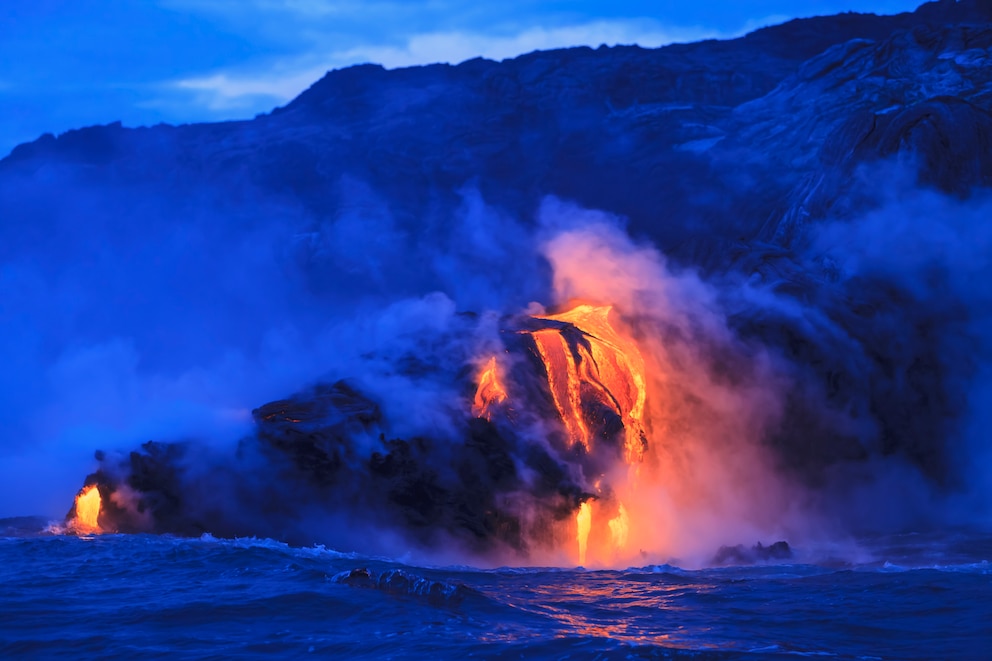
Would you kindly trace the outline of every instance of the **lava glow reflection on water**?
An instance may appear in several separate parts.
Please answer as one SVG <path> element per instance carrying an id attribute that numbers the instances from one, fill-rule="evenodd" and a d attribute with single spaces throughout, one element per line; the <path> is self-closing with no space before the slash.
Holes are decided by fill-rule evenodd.
<path id="1" fill-rule="evenodd" d="M 681 617 L 686 608 L 684 598 L 694 598 L 711 590 L 714 586 L 670 576 L 645 576 L 640 580 L 632 580 L 632 575 L 611 571 L 588 572 L 584 578 L 565 585 L 538 584 L 527 591 L 527 603 L 520 606 L 550 618 L 560 626 L 559 638 L 568 638 L 579 634 L 588 636 L 609 638 L 621 642 L 640 644 L 664 644 L 668 647 L 694 647 L 696 634 Z"/>

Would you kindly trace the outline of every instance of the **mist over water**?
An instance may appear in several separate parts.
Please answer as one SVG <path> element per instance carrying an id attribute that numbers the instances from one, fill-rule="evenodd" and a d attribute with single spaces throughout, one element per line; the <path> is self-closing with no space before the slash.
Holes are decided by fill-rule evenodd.
<path id="1" fill-rule="evenodd" d="M 874 462 L 870 475 L 858 475 L 865 469 L 849 466 L 853 479 L 845 499 L 876 503 L 877 511 L 862 511 L 859 517 L 864 527 L 910 525 L 921 519 L 932 523 L 989 521 L 989 482 L 986 461 L 992 442 L 986 422 L 990 403 L 988 382 L 992 332 L 992 296 L 984 284 L 992 274 L 989 258 L 992 236 L 986 219 L 992 211 L 992 200 L 983 192 L 969 199 L 952 198 L 908 185 L 905 178 L 894 177 L 891 186 L 883 187 L 879 206 L 855 219 L 824 224 L 813 233 L 809 253 L 835 284 L 849 293 L 850 312 L 863 317 L 870 305 L 871 321 L 855 335 L 861 344 L 859 378 L 889 396 L 869 398 L 874 433 L 865 438 L 874 451 L 893 456 Z M 839 324 L 853 329 L 856 324 L 838 313 Z"/>
<path id="2" fill-rule="evenodd" d="M 511 217 L 468 185 L 456 209 L 410 224 L 359 179 L 343 178 L 334 194 L 343 201 L 334 217 L 320 219 L 284 197 L 247 190 L 178 199 L 129 190 L 94 190 L 54 169 L 66 197 L 50 200 L 51 182 L 4 180 L 0 206 L 31 223 L 4 223 L 0 232 L 1 345 L 0 408 L 4 413 L 1 516 L 38 513 L 59 518 L 95 462 L 94 449 L 127 452 L 147 440 L 192 442 L 196 459 L 221 465 L 253 427 L 251 409 L 316 382 L 346 379 L 381 408 L 385 438 L 423 436 L 443 441 L 427 459 L 440 473 L 449 470 L 444 444 L 462 444 L 474 376 L 484 358 L 504 349 L 500 329 L 508 315 L 558 309 L 575 299 L 613 306 L 648 364 L 648 456 L 638 485 L 625 504 L 641 525 L 631 549 L 699 557 L 723 543 L 827 538 L 859 531 L 988 521 L 991 497 L 981 459 L 992 456 L 988 435 L 990 323 L 988 198 L 955 199 L 907 185 L 897 175 L 871 211 L 811 226 L 778 264 L 754 266 L 741 259 L 704 272 L 670 260 L 644 237 L 629 237 L 622 218 L 548 197 L 530 218 Z M 285 484 L 282 495 L 298 502 L 303 526 L 324 516 L 303 487 Z M 520 433 L 536 444 L 548 430 L 536 427 Z M 357 443 L 369 454 L 378 446 L 375 433 Z M 620 486 L 628 483 L 619 462 L 610 478 Z M 402 546 L 402 530 L 381 542 Z"/>

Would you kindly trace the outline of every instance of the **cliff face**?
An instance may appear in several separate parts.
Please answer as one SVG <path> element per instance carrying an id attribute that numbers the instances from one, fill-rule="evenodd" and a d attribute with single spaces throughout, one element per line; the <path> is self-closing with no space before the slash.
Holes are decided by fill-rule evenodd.
<path id="1" fill-rule="evenodd" d="M 4 180 L 23 177 L 43 187 L 37 170 L 55 168 L 93 184 L 149 187 L 151 196 L 220 192 L 222 206 L 252 214 L 246 196 L 282 197 L 303 205 L 316 219 L 334 217 L 347 202 L 333 193 L 342 176 L 364 182 L 385 199 L 393 212 L 412 225 L 448 204 L 465 183 L 476 182 L 487 201 L 523 218 L 531 216 L 541 196 L 554 195 L 629 217 L 632 231 L 655 240 L 665 252 L 716 265 L 725 260 L 720 239 L 758 239 L 789 246 L 799 218 L 816 220 L 842 204 L 856 166 L 898 154 L 913 154 L 922 181 L 959 194 L 989 183 L 989 18 L 980 2 L 928 3 L 915 13 L 884 17 L 853 14 L 794 21 L 730 41 L 710 41 L 651 50 L 626 47 L 539 52 L 499 63 L 481 60 L 387 71 L 372 64 L 331 72 L 287 106 L 248 122 L 128 129 L 115 125 L 85 129 L 21 145 L 2 164 Z"/>
<path id="2" fill-rule="evenodd" d="M 988 275 L 983 212 L 974 210 L 992 185 L 992 14 L 984 2 L 943 0 L 899 16 L 845 15 L 794 21 L 735 39 L 647 49 L 625 47 L 537 52 L 499 63 L 481 60 L 388 71 L 370 64 L 329 73 L 288 105 L 251 121 L 128 129 L 116 124 L 43 137 L 0 160 L 0 261 L 10 266 L 8 335 L 17 340 L 8 358 L 29 372 L 64 375 L 89 364 L 65 348 L 124 337 L 135 348 L 128 374 L 156 379 L 182 371 L 178 392 L 186 394 L 190 368 L 207 364 L 233 344 L 231 361 L 261 355 L 255 375 L 282 374 L 268 363 L 298 334 L 317 342 L 328 324 L 346 325 L 369 310 L 440 290 L 451 299 L 415 303 L 442 317 L 452 311 L 518 313 L 532 299 L 552 304 L 547 239 L 564 199 L 575 216 L 594 208 L 624 218 L 629 236 L 658 247 L 676 273 L 699 273 L 707 286 L 689 295 L 708 378 L 743 397 L 767 353 L 779 379 L 802 385 L 782 391 L 760 439 L 784 474 L 830 491 L 836 466 L 894 457 L 947 489 L 962 486 L 960 435 L 987 352 L 988 299 L 961 282 Z M 538 492 L 546 501 L 534 520 L 564 520 L 591 497 L 622 511 L 571 448 L 536 449 L 516 412 L 499 423 L 468 415 L 458 427 L 468 444 L 452 454 L 431 438 L 387 429 L 396 412 L 379 381 L 367 392 L 340 383 L 256 410 L 256 431 L 239 452 L 255 453 L 295 482 L 317 481 L 320 502 L 345 495 L 334 486 L 352 461 L 369 479 L 347 484 L 349 502 L 400 508 L 396 518 L 415 528 L 439 526 L 484 547 L 494 537 L 517 549 L 526 548 L 517 499 Z M 179 466 L 196 451 L 150 445 L 126 460 L 107 460 L 94 478 L 108 499 L 118 485 L 152 496 L 129 515 L 118 502 L 119 528 L 147 529 L 146 508 L 161 515 L 159 529 L 272 534 L 293 508 L 264 491 L 247 498 L 245 484 L 277 478 L 249 457 L 242 479 L 228 475 L 230 500 L 273 508 L 258 521 L 230 511 L 178 507 L 182 493 L 205 493 Z M 391 324 L 352 367 L 388 362 L 396 375 L 462 398 L 474 386 L 465 336 L 485 331 L 486 321 L 418 325 L 413 311 L 400 307 Z M 661 327 L 676 347 L 693 333 L 655 321 L 650 310 L 633 324 L 638 341 Z M 552 383 L 527 400 L 553 418 Z M 960 216 L 952 238 L 927 224 L 931 217 Z M 892 223 L 882 210 L 905 198 L 907 222 Z M 700 395 L 666 384 L 661 389 L 695 407 Z M 919 253 L 932 236 L 941 247 L 954 240 L 968 249 Z M 398 336 L 418 348 L 392 353 L 383 347 Z M 26 388 L 23 400 L 48 396 L 47 384 Z M 666 356 L 657 363 L 682 370 L 687 359 Z M 365 414 L 337 410 L 349 396 Z M 332 380 L 351 377 L 329 358 Z M 727 333 L 712 332 L 712 307 Z M 353 349 L 340 343 L 323 358 Z M 830 253 L 839 239 L 855 247 Z M 680 430 L 698 423 L 683 415 Z"/>

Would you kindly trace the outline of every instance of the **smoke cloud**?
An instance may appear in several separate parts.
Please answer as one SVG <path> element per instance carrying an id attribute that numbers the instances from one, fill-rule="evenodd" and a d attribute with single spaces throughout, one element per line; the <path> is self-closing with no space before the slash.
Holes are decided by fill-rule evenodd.
<path id="1" fill-rule="evenodd" d="M 960 523 L 988 518 L 989 465 L 981 460 L 992 446 L 985 420 L 988 408 L 992 296 L 983 284 L 990 276 L 990 228 L 985 220 L 992 209 L 987 193 L 961 200 L 911 186 L 897 176 L 876 209 L 856 219 L 826 223 L 811 234 L 807 254 L 825 280 L 820 304 L 833 318 L 837 328 L 857 340 L 860 356 L 853 375 L 862 384 L 857 393 L 859 407 L 873 418 L 873 435 L 867 439 L 874 458 L 885 456 L 886 462 L 873 461 L 869 467 L 845 467 L 854 478 L 847 500 L 874 503 L 872 508 L 850 506 L 846 513 L 868 527 L 917 525 L 952 520 Z"/>
<path id="2" fill-rule="evenodd" d="M 0 505 L 0 517 L 32 512 L 61 515 L 86 472 L 98 467 L 106 481 L 120 486 L 114 506 L 148 526 L 150 510 L 182 527 L 201 524 L 217 534 L 257 534 L 390 553 L 418 547 L 431 558 L 574 562 L 575 511 L 586 501 L 618 523 L 621 503 L 630 526 L 624 550 L 600 561 L 622 563 L 678 557 L 701 563 L 721 544 L 806 540 L 861 531 L 988 521 L 992 495 L 987 484 L 990 323 L 988 198 L 955 199 L 896 183 L 867 213 L 813 225 L 791 250 L 733 258 L 724 270 L 702 272 L 671 262 L 649 240 L 630 236 L 620 218 L 548 197 L 531 219 L 510 217 L 467 186 L 454 209 L 413 224 L 364 183 L 347 177 L 338 182 L 336 212 L 324 217 L 285 198 L 247 190 L 237 203 L 210 194 L 154 208 L 129 189 L 93 192 L 74 179 L 62 182 L 72 203 L 42 199 L 46 187 L 26 181 L 5 184 L 0 202 L 33 224 L 3 226 L 0 283 L 3 292 L 0 403 L 7 416 L 0 477 L 10 487 Z M 615 452 L 569 450 L 536 354 L 525 338 L 535 322 L 529 316 L 566 309 L 576 301 L 613 307 L 611 323 L 637 346 L 645 369 L 644 458 L 629 465 Z M 471 411 L 477 376 L 490 356 L 497 356 L 509 396 L 505 411 L 484 422 Z M 320 463 L 286 436 L 313 416 Z M 466 502 L 466 512 L 430 509 L 436 503 Z M 301 396 L 252 412 L 255 407 L 295 392 Z M 129 453 L 146 440 L 174 443 Z M 427 504 L 392 511 L 397 501 Z M 182 493 L 182 507 L 162 495 Z"/>

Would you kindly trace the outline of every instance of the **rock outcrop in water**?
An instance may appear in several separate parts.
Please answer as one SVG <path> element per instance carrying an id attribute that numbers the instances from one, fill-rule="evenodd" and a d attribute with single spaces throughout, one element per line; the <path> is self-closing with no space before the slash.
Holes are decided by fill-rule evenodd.
<path id="1" fill-rule="evenodd" d="M 759 542 L 749 549 L 740 544 L 732 547 L 726 546 L 719 548 L 712 560 L 712 565 L 747 565 L 765 562 L 780 562 L 791 559 L 793 555 L 792 551 L 787 542 L 779 541 L 767 546 Z"/>
<path id="2" fill-rule="evenodd" d="M 124 237 L 147 225 L 172 241 L 174 227 L 200 221 L 199 247 L 226 239 L 210 233 L 212 217 L 224 217 L 250 237 L 276 218 L 291 217 L 282 248 L 300 287 L 330 306 L 444 290 L 454 266 L 417 256 L 457 251 L 449 220 L 466 202 L 466 189 L 476 191 L 496 215 L 529 221 L 547 195 L 624 216 L 631 234 L 652 241 L 677 265 L 713 278 L 736 277 L 796 303 L 798 315 L 779 308 L 734 308 L 727 314 L 734 333 L 779 352 L 822 395 L 828 409 L 860 419 L 873 435 L 841 429 L 811 405 L 808 391 L 792 392 L 769 446 L 788 473 L 816 484 L 836 464 L 899 455 L 939 484 L 956 483 L 948 441 L 957 429 L 982 349 L 971 325 L 976 313 L 967 300 L 939 293 L 946 271 L 927 272 L 925 290 L 886 272 L 844 277 L 812 242 L 811 235 L 823 222 L 850 221 L 879 207 L 893 181 L 965 201 L 986 195 L 992 184 L 992 11 L 979 0 L 938 1 L 898 16 L 846 15 L 793 21 L 736 39 L 647 49 L 628 47 L 543 51 L 500 62 L 482 61 L 391 70 L 368 64 L 329 73 L 291 103 L 251 121 L 129 129 L 115 124 L 44 136 L 0 160 L 0 203 L 6 224 L 0 259 L 35 258 L 44 263 L 74 259 L 50 243 L 51 228 L 78 213 L 82 235 Z M 465 422 L 465 442 L 443 461 L 458 477 L 438 472 L 432 438 L 377 438 L 382 403 L 339 381 L 254 410 L 257 435 L 241 447 L 237 472 L 202 475 L 243 504 L 242 516 L 232 516 L 230 506 L 211 507 L 210 488 L 179 473 L 202 448 L 154 442 L 122 459 L 105 460 L 96 483 L 129 486 L 137 500 L 105 505 L 110 527 L 238 534 L 258 531 L 287 539 L 299 532 L 279 524 L 298 504 L 253 488 L 239 471 L 300 482 L 301 502 L 360 503 L 425 538 L 439 528 L 485 545 L 491 540 L 523 549 L 522 520 L 500 498 L 527 489 L 543 489 L 548 519 L 570 514 L 589 494 L 558 458 L 521 445 L 481 416 Z M 158 308 L 107 276 L 107 299 L 148 312 L 119 320 L 123 332 L 161 350 L 162 361 L 190 338 L 161 331 L 180 307 Z M 498 259 L 477 249 L 472 265 L 497 270 L 519 290 L 512 244 Z M 355 247 L 367 241 L 383 247 L 383 257 L 354 258 Z M 96 313 L 80 314 L 94 334 L 111 325 Z M 498 242 L 505 229 L 496 221 L 477 230 Z M 198 313 L 215 303 L 192 292 L 187 303 Z M 612 412 L 601 420 L 603 429 L 624 428 Z M 359 464 L 367 482 L 345 480 Z M 545 390 L 543 408 L 557 416 Z"/>

